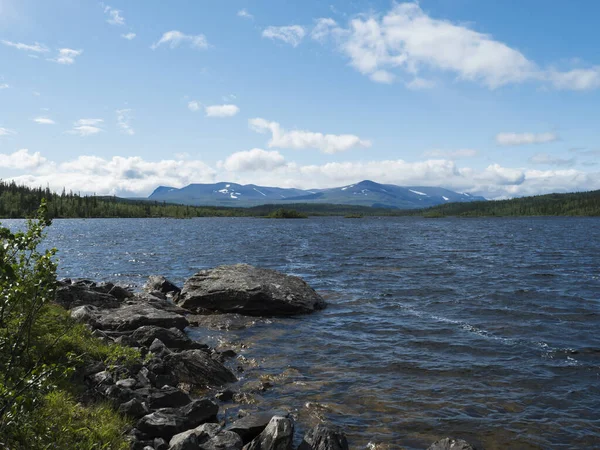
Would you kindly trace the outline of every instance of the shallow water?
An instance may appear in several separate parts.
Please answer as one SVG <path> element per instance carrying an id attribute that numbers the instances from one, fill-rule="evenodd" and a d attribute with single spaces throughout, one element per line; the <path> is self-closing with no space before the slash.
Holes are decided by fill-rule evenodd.
<path id="1" fill-rule="evenodd" d="M 256 367 L 245 370 L 245 377 L 274 375 L 273 387 L 262 394 L 265 403 L 295 412 L 301 428 L 324 418 L 345 428 L 353 448 L 364 448 L 369 442 L 389 444 L 389 448 L 425 448 L 439 437 L 459 436 L 487 449 L 599 448 L 600 438 L 600 220 L 588 218 L 445 219 L 395 218 L 272 220 L 240 218 L 211 218 L 187 220 L 141 219 L 55 220 L 47 239 L 60 250 L 60 275 L 142 285 L 148 274 L 162 274 L 180 284 L 198 269 L 223 264 L 244 262 L 301 276 L 327 299 L 330 305 L 324 312 L 292 319 L 255 320 L 253 326 L 223 330 L 218 327 L 190 330 L 197 338 L 219 344 L 246 343 L 237 350 Z M 14 226 L 18 221 L 3 221 Z"/>

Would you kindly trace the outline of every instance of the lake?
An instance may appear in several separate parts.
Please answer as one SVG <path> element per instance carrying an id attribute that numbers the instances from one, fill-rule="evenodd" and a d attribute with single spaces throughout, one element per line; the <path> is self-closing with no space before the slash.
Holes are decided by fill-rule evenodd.
<path id="1" fill-rule="evenodd" d="M 193 329 L 189 333 L 211 344 L 238 344 L 242 356 L 256 365 L 245 376 L 271 375 L 274 386 L 263 394 L 264 404 L 293 410 L 302 427 L 324 418 L 346 429 L 352 448 L 364 448 L 370 443 L 388 444 L 377 448 L 424 448 L 446 435 L 463 438 L 487 449 L 600 448 L 600 218 L 423 219 L 419 218 L 313 218 L 306 220 L 272 220 L 245 218 L 209 218 L 187 220 L 141 219 L 55 220 L 47 239 L 59 249 L 59 275 L 142 285 L 149 274 L 161 274 L 180 285 L 200 268 L 242 262 L 301 276 L 327 299 L 330 307 L 313 315 L 289 319 L 257 319 L 248 327 Z M 6 220 L 3 225 L 16 226 L 21 222 Z"/>

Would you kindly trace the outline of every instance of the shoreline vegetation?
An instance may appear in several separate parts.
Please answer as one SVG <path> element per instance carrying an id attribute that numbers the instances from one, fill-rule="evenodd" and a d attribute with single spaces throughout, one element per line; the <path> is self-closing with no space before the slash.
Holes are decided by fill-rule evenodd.
<path id="1" fill-rule="evenodd" d="M 43 199 L 47 201 L 47 213 L 49 218 L 162 218 L 230 217 L 303 218 L 307 216 L 339 216 L 353 218 L 372 216 L 413 216 L 429 218 L 460 217 L 508 217 L 531 216 L 600 216 L 600 190 L 587 192 L 542 195 L 503 200 L 444 204 L 425 209 L 411 210 L 390 209 L 351 205 L 301 203 L 285 205 L 270 204 L 246 208 L 178 205 L 148 200 L 135 200 L 106 196 L 83 196 L 71 192 L 53 193 L 49 189 L 33 188 L 0 181 L 0 219 L 32 217 Z"/>

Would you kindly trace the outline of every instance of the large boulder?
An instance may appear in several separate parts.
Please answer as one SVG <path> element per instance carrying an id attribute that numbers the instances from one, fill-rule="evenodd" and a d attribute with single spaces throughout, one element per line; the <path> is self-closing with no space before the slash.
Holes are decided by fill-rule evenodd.
<path id="1" fill-rule="evenodd" d="M 331 427 L 323 424 L 319 424 L 306 433 L 303 440 L 297 450 L 348 450 L 348 444 L 346 436 L 340 428 L 336 427 Z"/>
<path id="2" fill-rule="evenodd" d="M 463 440 L 457 439 L 448 438 L 444 438 L 432 444 L 427 450 L 474 450 L 472 446 L 467 442 Z"/>
<path id="3" fill-rule="evenodd" d="M 245 444 L 249 443 L 261 433 L 266 427 L 275 414 L 272 412 L 258 412 L 256 413 L 250 414 L 237 420 L 227 427 L 228 430 L 237 433 L 242 439 Z"/>
<path id="4" fill-rule="evenodd" d="M 274 416 L 270 421 L 266 428 L 262 431 L 260 435 L 251 442 L 243 447 L 244 450 L 292 450 L 294 427 L 293 421 L 291 419 L 279 416 Z"/>
<path id="5" fill-rule="evenodd" d="M 142 326 L 149 325 L 157 326 L 165 328 L 169 328 L 173 327 L 182 330 L 188 325 L 187 319 L 182 315 L 171 312 L 158 309 L 153 306 L 148 304 L 135 303 L 126 305 L 113 309 L 101 309 L 93 306 L 87 305 L 76 308 L 71 312 L 71 316 L 78 320 L 88 323 L 94 328 L 105 330 L 128 331 L 135 330 Z"/>
<path id="6" fill-rule="evenodd" d="M 64 285 L 57 288 L 55 298 L 55 302 L 67 309 L 71 309 L 77 307 L 85 305 L 91 305 L 102 308 L 116 308 L 120 306 L 122 302 L 112 295 L 105 293 L 96 291 L 91 289 L 85 285 Z"/>
<path id="7" fill-rule="evenodd" d="M 325 308 L 326 304 L 322 297 L 318 294 L 300 278 L 283 274 L 273 270 L 254 267 L 246 264 L 237 264 L 200 271 L 186 281 L 177 302 L 182 307 L 189 310 L 201 311 L 207 310 L 255 316 L 287 316 L 308 313 Z"/>
<path id="8" fill-rule="evenodd" d="M 164 294 L 173 293 L 177 293 L 181 291 L 181 289 L 163 276 L 157 275 L 153 275 L 148 278 L 146 283 L 143 288 L 145 292 L 160 292 Z"/>
<path id="9" fill-rule="evenodd" d="M 200 399 L 180 408 L 163 408 L 156 411 L 141 418 L 137 424 L 137 429 L 146 435 L 153 438 L 160 437 L 168 440 L 174 435 L 198 426 L 202 424 L 216 419 L 218 411 L 218 406 L 213 402 L 207 399 Z"/>
<path id="10" fill-rule="evenodd" d="M 188 383 L 195 386 L 220 386 L 238 381 L 233 373 L 222 364 L 212 358 L 205 352 L 201 350 L 186 350 L 181 352 L 168 354 L 164 357 L 162 362 L 164 372 L 169 373 L 177 378 L 178 383 Z"/>
<path id="11" fill-rule="evenodd" d="M 149 387 L 136 389 L 133 393 L 137 398 L 145 402 L 150 409 L 154 410 L 167 407 L 181 407 L 187 405 L 192 401 L 189 395 L 175 387 L 165 386 L 160 389 Z"/>
<path id="12" fill-rule="evenodd" d="M 131 336 L 135 341 L 144 346 L 149 347 L 155 339 L 158 339 L 164 343 L 168 348 L 175 349 L 186 349 L 200 347 L 203 345 L 194 342 L 183 332 L 176 328 L 168 328 L 170 329 L 154 326 L 142 326 L 134 331 Z"/>
<path id="13" fill-rule="evenodd" d="M 222 430 L 220 425 L 215 423 L 206 423 L 194 429 L 173 436 L 169 443 L 169 450 L 241 450 L 243 445 L 241 438 L 236 434 L 232 432 Z"/>

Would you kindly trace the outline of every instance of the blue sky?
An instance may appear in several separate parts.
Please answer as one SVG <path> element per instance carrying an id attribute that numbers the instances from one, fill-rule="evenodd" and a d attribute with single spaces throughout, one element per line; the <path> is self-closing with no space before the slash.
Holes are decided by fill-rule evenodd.
<path id="1" fill-rule="evenodd" d="M 196 1 L 110 0 L 105 2 L 70 0 L 0 0 L 0 177 L 28 184 L 89 193 L 146 196 L 158 185 L 183 186 L 190 183 L 225 181 L 307 188 L 340 186 L 366 179 L 402 185 L 433 185 L 495 198 L 600 188 L 600 144 L 598 136 L 600 68 L 596 19 L 600 13 L 600 3 L 590 0 L 570 3 L 539 1 L 423 0 L 419 3 L 379 1 L 369 2 L 261 0 Z"/>

